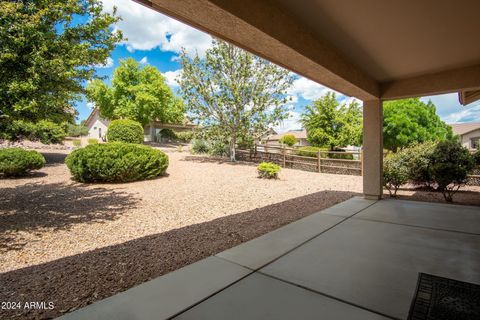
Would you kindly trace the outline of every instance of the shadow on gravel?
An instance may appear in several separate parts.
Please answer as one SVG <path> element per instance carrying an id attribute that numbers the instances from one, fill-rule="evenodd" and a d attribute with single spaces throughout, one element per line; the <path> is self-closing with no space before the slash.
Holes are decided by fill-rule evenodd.
<path id="1" fill-rule="evenodd" d="M 258 166 L 258 163 L 249 162 L 245 161 L 241 161 L 231 162 L 229 158 L 216 156 L 204 156 L 200 155 L 198 156 L 186 156 L 180 161 L 186 161 L 200 163 L 213 163 L 220 164 L 239 165 Z"/>
<path id="2" fill-rule="evenodd" d="M 64 153 L 55 153 L 41 152 L 45 158 L 48 166 L 49 165 L 64 164 L 65 158 L 66 158 L 68 154 Z"/>
<path id="3" fill-rule="evenodd" d="M 141 238 L 115 245 L 56 260 L 43 264 L 16 270 L 0 274 L 0 301 L 52 301 L 55 305 L 54 310 L 4 311 L 0 313 L 0 319 L 41 319 L 55 317 L 82 307 L 115 294 L 189 264 L 227 249 L 254 238 L 320 210 L 324 209 L 358 194 L 352 192 L 322 191 L 249 211 Z"/>
<path id="4" fill-rule="evenodd" d="M 56 230 L 69 228 L 73 225 L 81 223 L 90 223 L 116 219 L 121 214 L 135 206 L 138 200 L 129 193 L 109 190 L 105 188 L 93 188 L 78 184 L 49 183 L 30 183 L 21 186 L 0 189 L 1 208 L 0 213 L 0 251 L 19 250 L 25 245 L 25 240 L 18 235 L 19 232 L 40 232 L 44 229 Z"/>

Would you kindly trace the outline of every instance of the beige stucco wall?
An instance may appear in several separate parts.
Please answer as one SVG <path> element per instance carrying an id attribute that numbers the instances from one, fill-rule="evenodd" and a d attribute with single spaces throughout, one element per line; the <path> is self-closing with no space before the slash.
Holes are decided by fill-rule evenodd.
<path id="1" fill-rule="evenodd" d="M 465 147 L 471 149 L 472 147 L 471 143 L 471 139 L 480 137 L 480 129 L 478 129 L 468 133 L 461 136 L 461 144 Z"/>
<path id="2" fill-rule="evenodd" d="M 88 136 L 90 138 L 96 138 L 98 139 L 105 136 L 107 131 L 108 123 L 108 121 L 99 118 L 99 114 L 95 113 L 91 122 L 91 125 L 87 128 L 89 129 Z"/>

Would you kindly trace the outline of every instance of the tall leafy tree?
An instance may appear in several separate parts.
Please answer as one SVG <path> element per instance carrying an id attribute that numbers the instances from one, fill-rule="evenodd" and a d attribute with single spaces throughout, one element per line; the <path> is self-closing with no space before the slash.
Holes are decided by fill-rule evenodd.
<path id="1" fill-rule="evenodd" d="M 98 0 L 27 0 L 5 1 L 1 0 L 0 6 L 0 115 L 3 121 L 24 120 L 35 122 L 44 119 L 60 122 L 66 119 L 72 119 L 73 109 L 71 105 L 84 91 L 84 82 L 95 77 L 95 65 L 104 64 L 114 46 L 123 38 L 121 33 L 112 33 L 110 28 L 119 18 L 115 15 L 102 12 L 102 2 Z"/>
<path id="2" fill-rule="evenodd" d="M 219 40 L 213 40 L 211 49 L 207 50 L 205 58 L 201 59 L 198 55 L 191 59 L 184 50 L 181 55 L 181 62 L 183 70 L 179 79 L 181 90 L 189 112 L 198 122 L 218 139 L 222 139 L 229 144 L 231 161 L 235 161 L 235 150 L 238 140 L 246 141 L 259 136 L 272 126 L 277 124 L 289 115 L 284 104 L 288 101 L 286 95 L 287 89 L 291 86 L 293 79 L 289 72 L 269 62 L 232 45 Z"/>
<path id="3" fill-rule="evenodd" d="M 335 148 L 349 145 L 358 145 L 361 143 L 362 131 L 362 112 L 358 103 L 355 101 L 349 104 L 340 104 L 337 100 L 335 93 L 331 92 L 314 101 L 312 105 L 306 107 L 305 111 L 302 115 L 301 121 L 307 132 L 307 139 L 312 145 L 320 147 L 327 147 L 333 151 Z"/>
<path id="4" fill-rule="evenodd" d="M 87 87 L 88 97 L 99 109 L 102 116 L 108 119 L 129 119 L 137 121 L 144 125 L 148 124 L 152 121 L 158 121 L 166 123 L 178 123 L 184 120 L 184 108 L 183 101 L 176 97 L 166 82 L 165 78 L 158 69 L 153 66 L 148 65 L 143 67 L 135 59 L 130 58 L 120 61 L 120 65 L 114 72 L 111 87 L 98 79 L 91 82 Z"/>
<path id="5" fill-rule="evenodd" d="M 384 102 L 384 114 L 383 127 L 384 147 L 393 151 L 417 143 L 421 143 L 427 141 L 439 141 L 453 139 L 452 128 L 442 121 L 436 113 L 436 106 L 430 101 L 426 103 L 417 98 L 410 98 L 399 100 Z"/>

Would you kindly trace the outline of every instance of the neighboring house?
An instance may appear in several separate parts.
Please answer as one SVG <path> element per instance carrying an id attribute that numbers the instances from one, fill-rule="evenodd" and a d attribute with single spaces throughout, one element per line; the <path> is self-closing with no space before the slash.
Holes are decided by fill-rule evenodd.
<path id="1" fill-rule="evenodd" d="M 176 132 L 185 131 L 190 131 L 194 129 L 196 125 L 190 123 L 180 124 L 166 124 L 154 121 L 144 127 L 144 142 L 158 142 L 161 138 L 161 130 L 166 129 L 171 129 Z M 85 122 L 85 126 L 89 129 L 88 137 L 100 139 L 105 140 L 107 129 L 110 122 L 109 120 L 100 117 L 100 113 L 98 108 L 94 108 L 89 116 Z"/>
<path id="2" fill-rule="evenodd" d="M 278 133 L 272 128 L 270 128 L 265 132 L 257 139 L 256 139 L 255 143 L 260 144 L 265 143 L 265 142 L 269 136 L 275 135 Z"/>
<path id="3" fill-rule="evenodd" d="M 84 124 L 88 129 L 88 137 L 91 138 L 104 139 L 107 129 L 109 122 L 109 120 L 103 119 L 100 117 L 100 113 L 98 109 L 94 108 L 87 119 L 86 120 Z"/>
<path id="4" fill-rule="evenodd" d="M 452 128 L 454 134 L 459 136 L 461 144 L 465 147 L 471 149 L 479 149 L 480 143 L 480 122 L 476 122 L 474 123 L 467 123 L 453 124 L 449 124 Z"/>
<path id="5" fill-rule="evenodd" d="M 306 146 L 310 145 L 307 140 L 307 133 L 305 129 L 300 129 L 302 130 L 291 130 L 287 132 L 280 134 L 276 134 L 268 136 L 263 142 L 267 145 L 275 146 L 280 144 L 279 140 L 285 135 L 290 135 L 290 134 L 295 136 L 298 142 L 294 145 L 297 146 Z"/>

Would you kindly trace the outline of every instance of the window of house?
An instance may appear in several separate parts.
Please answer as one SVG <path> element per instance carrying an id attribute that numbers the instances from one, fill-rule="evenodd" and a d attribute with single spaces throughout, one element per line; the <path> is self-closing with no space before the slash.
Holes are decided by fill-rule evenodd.
<path id="1" fill-rule="evenodd" d="M 480 137 L 476 137 L 471 139 L 471 148 L 474 149 L 479 149 L 480 145 Z"/>

